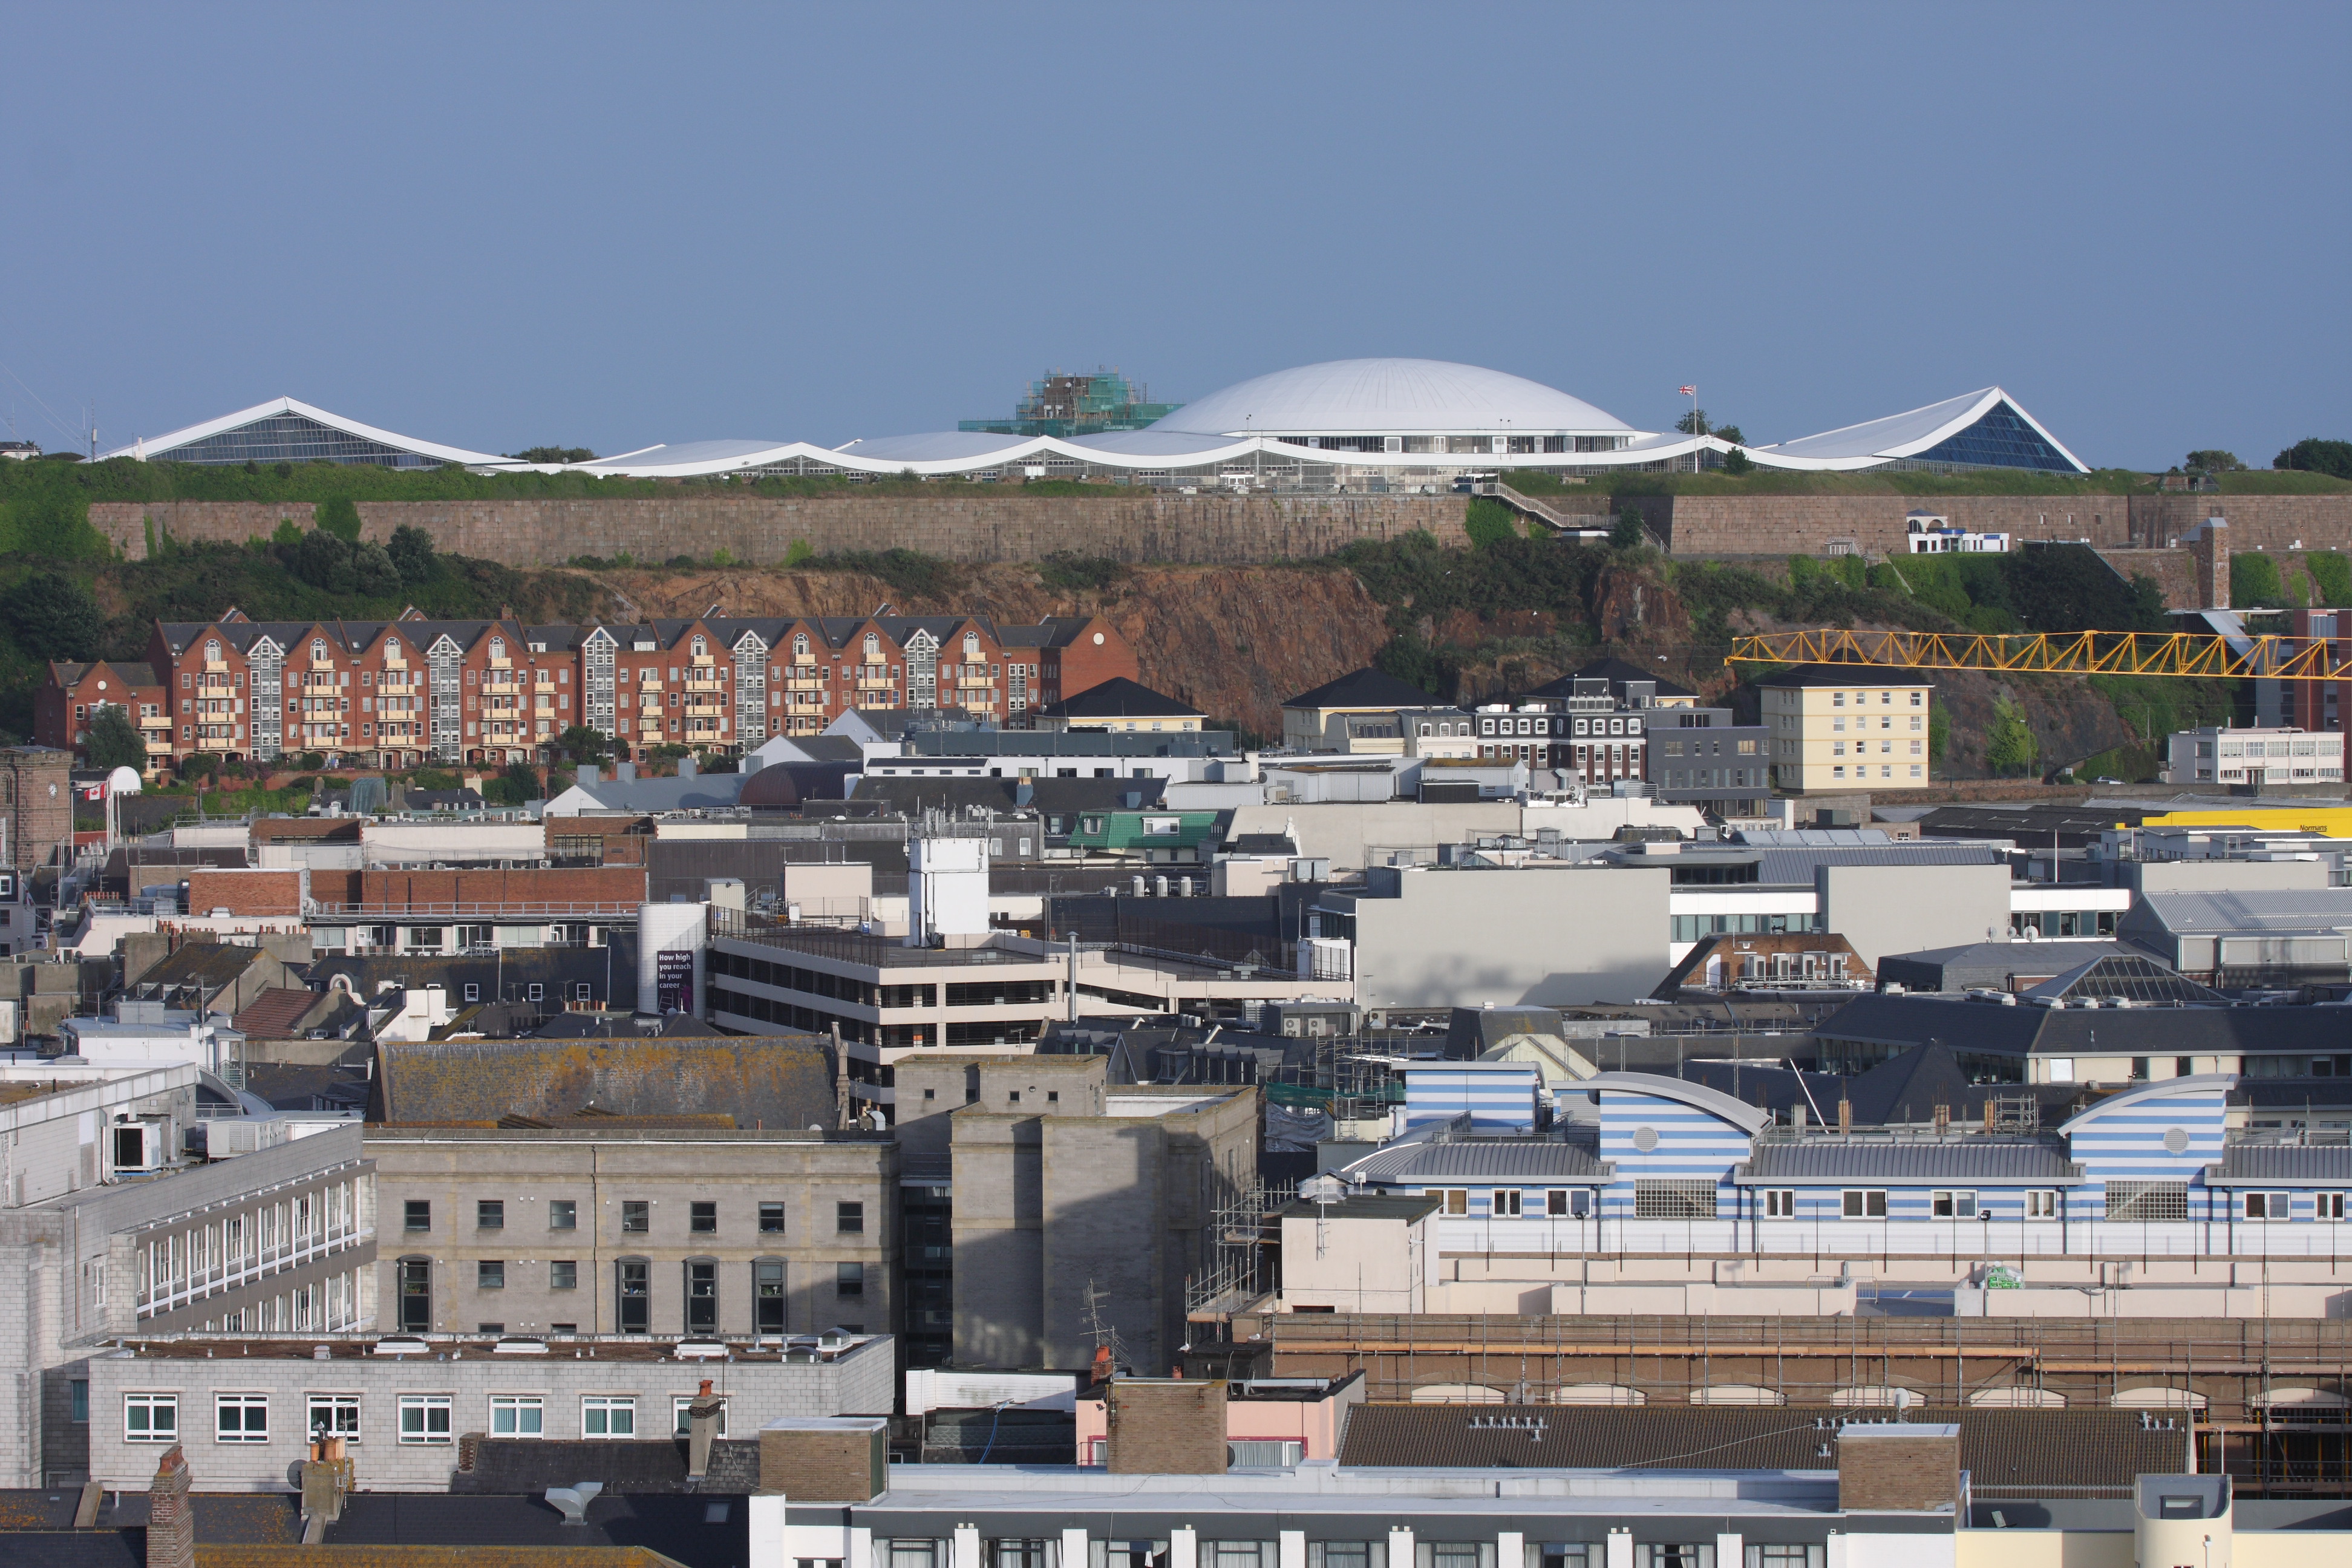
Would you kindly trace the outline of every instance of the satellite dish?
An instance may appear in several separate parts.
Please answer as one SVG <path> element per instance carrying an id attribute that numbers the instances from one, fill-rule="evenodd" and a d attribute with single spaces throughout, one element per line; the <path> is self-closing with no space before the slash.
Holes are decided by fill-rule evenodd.
<path id="1" fill-rule="evenodd" d="M 142 779 L 139 772 L 128 766 L 118 766 L 110 773 L 106 783 L 109 795 L 137 795 L 142 791 Z"/>

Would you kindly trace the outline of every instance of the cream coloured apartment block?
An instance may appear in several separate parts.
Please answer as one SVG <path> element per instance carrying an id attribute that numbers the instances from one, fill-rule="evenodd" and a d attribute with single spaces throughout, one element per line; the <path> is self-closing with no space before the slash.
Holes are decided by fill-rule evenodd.
<path id="1" fill-rule="evenodd" d="M 1759 679 L 1762 722 L 1769 732 L 1772 780 L 1778 790 L 1793 795 L 1855 792 L 1887 793 L 1925 788 L 1933 777 L 1929 744 L 1932 686 L 1925 679 L 1885 669 L 1811 664 Z"/>

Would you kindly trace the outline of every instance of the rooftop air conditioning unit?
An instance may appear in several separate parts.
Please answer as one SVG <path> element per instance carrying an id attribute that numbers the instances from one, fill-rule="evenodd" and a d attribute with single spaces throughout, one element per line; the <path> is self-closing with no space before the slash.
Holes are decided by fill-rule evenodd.
<path id="1" fill-rule="evenodd" d="M 168 1163 L 169 1155 L 165 1126 L 157 1122 L 130 1121 L 116 1124 L 111 1130 L 113 1141 L 113 1166 L 119 1172 L 142 1172 L 161 1169 Z"/>

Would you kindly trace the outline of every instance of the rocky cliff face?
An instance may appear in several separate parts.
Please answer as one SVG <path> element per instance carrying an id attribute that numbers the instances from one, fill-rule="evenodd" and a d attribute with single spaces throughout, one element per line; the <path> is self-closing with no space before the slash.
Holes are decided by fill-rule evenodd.
<path id="1" fill-rule="evenodd" d="M 1368 664 L 1388 637 L 1381 609 L 1347 572 L 1277 568 L 1139 567 L 1099 588 L 1076 590 L 1051 586 L 1032 567 L 1007 565 L 963 568 L 950 588 L 908 595 L 876 577 L 845 573 L 742 569 L 589 574 L 613 598 L 612 614 L 689 616 L 712 609 L 742 616 L 866 615 L 886 605 L 908 614 L 981 614 L 1018 624 L 1057 614 L 1096 614 L 1112 622 L 1137 649 L 1142 683 L 1265 735 L 1279 735 L 1281 700 Z"/>

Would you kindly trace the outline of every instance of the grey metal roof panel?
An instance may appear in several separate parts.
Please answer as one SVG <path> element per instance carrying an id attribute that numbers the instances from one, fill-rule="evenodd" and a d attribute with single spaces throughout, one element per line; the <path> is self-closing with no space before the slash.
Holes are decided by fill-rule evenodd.
<path id="1" fill-rule="evenodd" d="M 1998 851 L 1983 846 L 1956 843 L 1929 843 L 1919 841 L 1896 841 L 1884 847 L 1764 848 L 1759 861 L 1759 880 L 1765 884 L 1813 885 L 1815 868 L 1822 866 L 1970 866 L 2000 864 L 2004 857 Z"/>
<path id="2" fill-rule="evenodd" d="M 2225 1182 L 2276 1181 L 2294 1183 L 2312 1182 L 2352 1182 L 2352 1145 L 2308 1146 L 2302 1145 L 2236 1143 L 2229 1145 L 2217 1179 Z"/>
<path id="3" fill-rule="evenodd" d="M 1758 1145 L 1747 1169 L 1749 1182 L 1822 1180 L 1951 1181 L 2061 1180 L 2076 1173 L 2057 1140 L 2010 1141 L 1963 1139 L 1937 1142 L 1849 1143 L 1827 1138 L 1793 1142 L 1768 1142 Z"/>
<path id="4" fill-rule="evenodd" d="M 1555 1141 L 1528 1139 L 1442 1142 L 1414 1142 L 1380 1150 L 1349 1166 L 1349 1173 L 1383 1181 L 1480 1179 L 1601 1178 L 1608 1168 L 1586 1148 Z"/>
<path id="5" fill-rule="evenodd" d="M 2245 931 L 2335 930 L 2352 926 L 2352 889 L 2148 893 L 2139 900 L 2146 913 L 2172 932 L 2223 933 Z"/>

